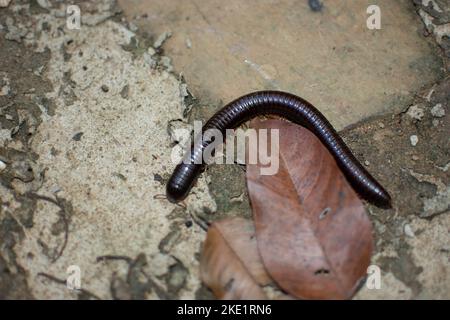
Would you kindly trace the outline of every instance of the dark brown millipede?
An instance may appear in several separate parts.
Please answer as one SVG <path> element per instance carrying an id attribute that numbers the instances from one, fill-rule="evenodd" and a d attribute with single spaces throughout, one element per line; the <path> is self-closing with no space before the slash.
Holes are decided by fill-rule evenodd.
<path id="1" fill-rule="evenodd" d="M 316 135 L 327 148 L 333 156 L 349 182 L 360 196 L 378 206 L 387 208 L 391 206 L 391 198 L 387 191 L 376 181 L 358 161 L 329 122 L 313 105 L 301 98 L 292 94 L 278 91 L 259 91 L 242 96 L 228 104 L 209 119 L 202 129 L 203 133 L 210 129 L 216 129 L 225 134 L 225 130 L 235 128 L 254 117 L 262 115 L 274 115 L 282 117 L 292 122 L 305 127 Z M 212 141 L 205 139 L 194 139 L 190 152 L 187 152 L 182 162 L 178 164 L 168 182 L 166 191 L 168 199 L 172 202 L 182 201 L 188 194 L 197 178 L 204 168 L 203 153 L 205 149 Z"/>

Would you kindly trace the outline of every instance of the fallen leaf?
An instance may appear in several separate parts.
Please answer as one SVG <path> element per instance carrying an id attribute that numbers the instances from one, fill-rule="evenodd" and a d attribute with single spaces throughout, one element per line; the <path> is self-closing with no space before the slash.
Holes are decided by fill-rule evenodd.
<path id="1" fill-rule="evenodd" d="M 274 285 L 272 280 L 265 270 L 258 252 L 256 241 L 254 226 L 252 222 L 246 219 L 238 217 L 233 217 L 213 223 L 208 230 L 207 237 L 204 244 L 200 264 L 200 272 L 202 281 L 211 289 L 216 297 L 220 299 L 239 299 L 243 300 L 264 299 L 269 298 L 263 288 L 265 286 Z M 275 289 L 275 293 L 270 297 L 277 299 L 289 299 L 291 298 L 280 292 Z"/>
<path id="2" fill-rule="evenodd" d="M 293 296 L 305 299 L 346 299 L 352 296 L 365 276 L 370 260 L 373 245 L 371 223 L 358 196 L 346 180 L 330 153 L 312 133 L 304 128 L 286 121 L 273 119 L 266 121 L 256 120 L 252 121 L 252 128 L 279 129 L 279 171 L 274 175 L 260 175 L 261 164 L 247 164 L 247 182 L 255 223 L 258 249 L 266 270 L 279 286 Z"/>

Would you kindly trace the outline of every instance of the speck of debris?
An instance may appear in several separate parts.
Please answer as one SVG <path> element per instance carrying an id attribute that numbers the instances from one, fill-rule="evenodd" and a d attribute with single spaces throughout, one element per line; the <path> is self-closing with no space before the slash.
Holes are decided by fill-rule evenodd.
<path id="1" fill-rule="evenodd" d="M 323 6 L 323 4 L 318 0 L 308 0 L 308 3 L 311 10 L 315 12 L 320 12 L 322 10 Z"/>
<path id="2" fill-rule="evenodd" d="M 129 23 L 129 28 L 132 32 L 136 32 L 138 29 L 137 25 L 132 22 Z"/>
<path id="3" fill-rule="evenodd" d="M 187 48 L 190 49 L 192 48 L 192 43 L 190 39 L 188 37 L 185 42 Z"/>
<path id="4" fill-rule="evenodd" d="M 129 85 L 125 85 L 122 89 L 120 93 L 120 94 L 123 99 L 127 99 L 129 95 Z"/>
<path id="5" fill-rule="evenodd" d="M 109 91 L 109 87 L 106 85 L 102 85 L 101 88 L 102 91 L 106 93 L 107 92 Z"/>
<path id="6" fill-rule="evenodd" d="M 51 147 L 50 153 L 52 156 L 56 156 L 60 153 L 55 147 Z"/>
<path id="7" fill-rule="evenodd" d="M 61 188 L 57 185 L 55 185 L 51 187 L 50 190 L 51 193 L 55 194 L 61 191 Z"/>
<path id="8" fill-rule="evenodd" d="M 425 114 L 424 110 L 421 106 L 417 105 L 412 105 L 414 106 L 409 107 L 407 113 L 410 117 L 416 120 L 417 120 L 421 121 Z"/>
<path id="9" fill-rule="evenodd" d="M 191 220 L 189 220 L 185 222 L 185 226 L 188 228 L 192 227 L 193 223 Z"/>
<path id="10" fill-rule="evenodd" d="M 437 103 L 431 110 L 431 114 L 435 117 L 440 118 L 445 116 L 445 110 L 442 105 L 441 103 Z"/>
<path id="11" fill-rule="evenodd" d="M 179 240 L 181 236 L 181 233 L 179 229 L 175 229 L 171 231 L 160 241 L 160 242 L 158 246 L 159 250 L 163 253 L 167 253 L 171 251 L 171 250 L 174 246 Z"/>
<path id="12" fill-rule="evenodd" d="M 171 63 L 171 58 L 167 56 L 162 56 L 160 59 L 161 65 L 163 65 L 169 73 L 170 72 L 173 70 L 173 67 Z"/>
<path id="13" fill-rule="evenodd" d="M 412 146 L 416 146 L 419 140 L 417 135 L 411 135 L 410 137 L 410 141 Z"/>
<path id="14" fill-rule="evenodd" d="M 0 160 L 0 172 L 2 172 L 6 167 L 6 163 Z"/>
<path id="15" fill-rule="evenodd" d="M 153 47 L 149 46 L 149 48 L 147 50 L 148 55 L 151 57 L 152 57 L 157 53 L 155 49 Z"/>
<path id="16" fill-rule="evenodd" d="M 5 77 L 4 77 L 2 81 L 0 78 L 0 85 L 1 83 L 0 92 L 0 96 L 7 96 L 10 92 L 9 79 Z"/>
<path id="17" fill-rule="evenodd" d="M 75 134 L 72 138 L 72 140 L 76 141 L 80 141 L 82 136 L 83 136 L 84 133 L 83 132 L 79 132 Z"/>
<path id="18" fill-rule="evenodd" d="M 127 179 L 123 174 L 119 173 L 113 173 L 113 176 L 115 176 L 121 180 L 124 181 L 128 180 Z"/>
<path id="19" fill-rule="evenodd" d="M 1 1 L 0 2 L 0 7 L 4 7 L 3 8 L 8 6 L 11 0 L 3 0 Z"/>
<path id="20" fill-rule="evenodd" d="M 50 2 L 51 1 L 45 0 L 37 0 L 37 4 L 42 8 L 44 9 L 48 9 L 52 6 Z"/>
<path id="21" fill-rule="evenodd" d="M 156 40 L 153 45 L 154 48 L 157 49 L 161 47 L 166 40 L 172 36 L 172 33 L 169 31 L 162 33 Z"/>
<path id="22" fill-rule="evenodd" d="M 43 64 L 42 66 L 39 67 L 32 71 L 34 75 L 39 76 L 43 75 L 42 74 L 42 72 L 44 68 Z"/>
<path id="23" fill-rule="evenodd" d="M 371 165 L 370 164 L 370 162 L 366 160 L 365 162 L 364 160 L 364 164 L 367 166 Z"/>
<path id="24" fill-rule="evenodd" d="M 162 176 L 158 174 L 154 174 L 154 180 L 162 183 L 163 181 L 163 180 Z"/>
<path id="25" fill-rule="evenodd" d="M 404 227 L 404 231 L 405 235 L 412 238 L 416 236 L 415 235 L 410 225 L 409 224 L 405 224 Z"/>

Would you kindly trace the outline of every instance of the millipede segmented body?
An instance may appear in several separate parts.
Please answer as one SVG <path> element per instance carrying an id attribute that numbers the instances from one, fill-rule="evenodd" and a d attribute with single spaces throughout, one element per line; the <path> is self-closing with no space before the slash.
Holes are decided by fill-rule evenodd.
<path id="1" fill-rule="evenodd" d="M 360 196 L 380 207 L 391 207 L 391 198 L 388 193 L 367 171 L 358 161 L 328 121 L 313 105 L 301 98 L 289 93 L 274 91 L 261 91 L 248 94 L 239 98 L 228 104 L 214 115 L 203 127 L 201 131 L 205 132 L 210 129 L 216 129 L 225 134 L 225 129 L 233 129 L 245 122 L 257 116 L 264 115 L 275 115 L 305 127 L 316 135 L 327 148 L 333 156 L 349 182 Z M 186 197 L 205 165 L 203 161 L 203 153 L 205 149 L 212 141 L 195 138 L 192 144 L 190 152 L 187 152 L 185 157 L 181 163 L 177 165 L 167 185 L 167 198 L 173 202 L 181 201 Z"/>

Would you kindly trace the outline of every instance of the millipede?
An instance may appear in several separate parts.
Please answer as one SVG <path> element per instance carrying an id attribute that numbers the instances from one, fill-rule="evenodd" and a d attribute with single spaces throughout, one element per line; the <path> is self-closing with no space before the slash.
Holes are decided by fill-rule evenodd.
<path id="1" fill-rule="evenodd" d="M 224 134 L 227 129 L 233 129 L 255 117 L 272 115 L 281 117 L 306 128 L 318 137 L 330 152 L 352 187 L 364 199 L 380 207 L 387 208 L 391 207 L 391 198 L 389 194 L 381 185 L 363 166 L 356 158 L 324 115 L 311 104 L 305 100 L 293 94 L 279 91 L 258 91 L 243 96 L 229 103 L 210 118 L 202 128 L 202 133 L 212 129 L 218 130 Z M 206 165 L 203 158 L 203 153 L 212 140 L 195 138 L 191 146 L 190 151 L 186 153 L 181 163 L 177 165 L 167 184 L 166 189 L 167 198 L 172 202 L 179 202 L 186 197 L 200 174 Z"/>

